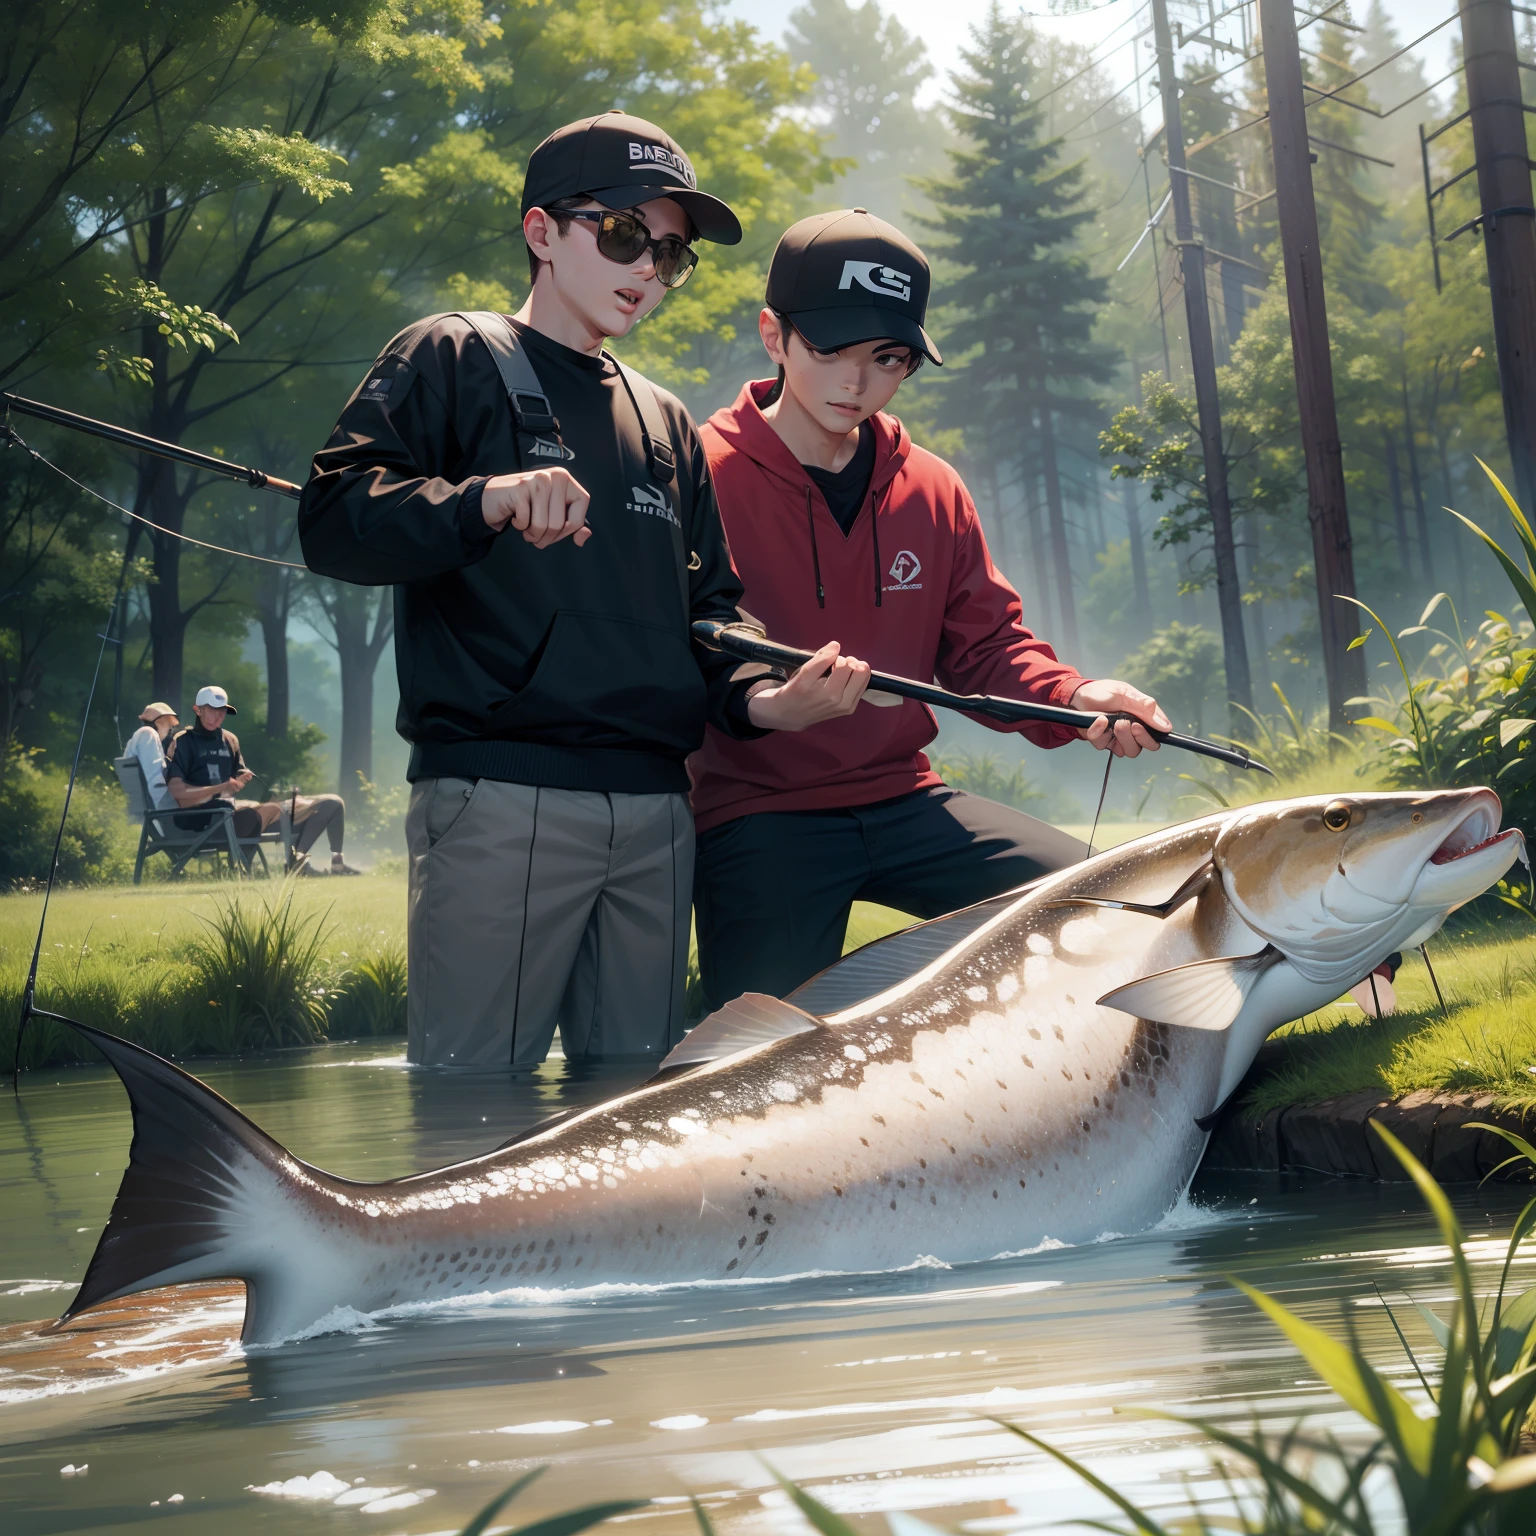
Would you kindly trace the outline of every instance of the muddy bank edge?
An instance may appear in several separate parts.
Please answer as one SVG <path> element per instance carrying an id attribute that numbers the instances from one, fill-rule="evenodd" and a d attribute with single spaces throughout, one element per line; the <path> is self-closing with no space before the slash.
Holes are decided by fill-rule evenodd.
<path id="1" fill-rule="evenodd" d="M 1257 1112 L 1237 1106 L 1227 1111 L 1214 1130 L 1201 1167 L 1208 1170 L 1269 1171 L 1303 1169 L 1338 1175 L 1405 1182 L 1408 1175 L 1369 1126 L 1372 1119 L 1394 1133 L 1442 1183 L 1481 1181 L 1513 1153 L 1509 1143 L 1489 1132 L 1470 1128 L 1473 1122 L 1496 1125 L 1536 1141 L 1536 1109 L 1498 1109 L 1492 1095 L 1448 1093 L 1420 1090 L 1396 1100 L 1374 1091 L 1348 1094 L 1319 1102 Z M 1522 1160 L 1497 1176 L 1529 1181 L 1529 1167 Z"/>

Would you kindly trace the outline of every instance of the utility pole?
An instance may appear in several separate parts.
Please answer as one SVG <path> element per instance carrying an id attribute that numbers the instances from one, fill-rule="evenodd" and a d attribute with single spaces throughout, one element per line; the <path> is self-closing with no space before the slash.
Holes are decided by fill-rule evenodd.
<path id="1" fill-rule="evenodd" d="M 1348 648 L 1359 632 L 1357 608 L 1337 598 L 1356 596 L 1349 523 L 1330 354 L 1318 226 L 1312 178 L 1299 48 L 1291 0 L 1259 0 L 1278 217 L 1288 301 L 1299 413 L 1331 730 L 1342 731 L 1350 724 L 1344 701 L 1365 694 L 1363 651 Z"/>
<path id="2" fill-rule="evenodd" d="M 1207 294 L 1204 245 L 1194 237 L 1176 65 L 1165 0 L 1151 0 L 1164 121 L 1164 138 L 1177 246 L 1181 257 L 1187 328 L 1212 531 L 1214 560 L 1229 705 L 1253 709 L 1250 670 L 1245 637 L 1216 374 L 1215 357 Z M 1232 729 L 1237 731 L 1242 723 L 1238 710 L 1232 707 Z"/>
<path id="3" fill-rule="evenodd" d="M 1528 513 L 1536 512 L 1536 221 L 1512 6 L 1509 0 L 1459 0 L 1468 98 L 1480 199 L 1480 219 L 1487 261 L 1494 332 L 1508 449 L 1512 463 L 1516 498 Z"/>

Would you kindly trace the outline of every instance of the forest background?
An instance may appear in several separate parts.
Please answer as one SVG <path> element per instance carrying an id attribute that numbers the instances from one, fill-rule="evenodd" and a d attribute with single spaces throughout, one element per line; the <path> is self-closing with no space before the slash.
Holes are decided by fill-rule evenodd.
<path id="1" fill-rule="evenodd" d="M 873 1 L 807 0 L 776 39 L 707 0 L 164 0 L 19 0 L 0 21 L 0 385 L 296 479 L 384 341 L 417 315 L 454 307 L 515 308 L 527 282 L 516 211 L 527 152 L 559 123 L 617 105 L 660 121 L 690 150 L 703 183 L 740 209 L 748 236 L 737 249 L 706 246 L 699 272 L 622 349 L 704 418 L 764 370 L 754 320 L 776 235 L 805 212 L 857 203 L 909 229 L 936 264 L 934 329 L 948 366 L 921 370 L 896 403 L 914 438 L 957 462 L 978 504 L 997 562 L 1023 593 L 1027 622 L 1088 672 L 1123 674 L 1154 690 L 1183 726 L 1230 730 L 1176 255 L 1167 219 L 1137 244 L 1168 191 L 1147 4 L 1112 0 L 1092 49 L 1053 36 L 1046 21 L 994 6 L 941 77 L 918 37 Z M 248 760 L 269 787 L 340 788 L 379 848 L 398 843 L 405 749 L 395 733 L 390 595 L 230 556 L 131 522 L 13 446 L 0 468 L 0 880 L 34 877 L 46 865 L 46 805 L 57 797 L 114 587 L 127 563 L 125 645 L 108 665 L 87 739 L 88 794 L 64 873 L 87 878 L 113 841 L 91 819 L 118 814 L 106 766 L 145 700 L 181 706 L 209 679 L 230 689 Z M 1499 567 L 1442 508 L 1456 507 L 1491 528 L 1502 514 L 1476 459 L 1506 466 L 1483 250 L 1472 235 L 1440 244 L 1437 292 L 1417 137 L 1465 107 L 1449 3 L 1450 75 L 1438 80 L 1378 0 L 1335 7 L 1301 33 L 1305 73 L 1324 90 L 1380 67 L 1310 115 L 1343 447 L 1359 594 L 1396 632 L 1445 590 L 1467 634 L 1510 597 Z M 1210 285 L 1256 711 L 1311 718 L 1325 698 L 1271 166 L 1253 8 L 1240 6 L 1178 56 L 1198 232 L 1213 255 Z M 291 503 L 18 419 L 11 424 L 58 468 L 165 529 L 279 562 L 298 560 Z M 981 788 L 1075 821 L 1092 811 L 1075 753 L 1021 755 L 1019 742 L 948 721 L 939 749 Z M 1161 763 L 1112 787 L 1121 810 L 1178 814 L 1186 764 Z M 1392 714 L 1393 661 L 1376 640 L 1368 649 L 1374 718 Z M 1432 145 L 1437 182 L 1473 163 L 1465 123 Z M 1477 212 L 1471 177 L 1437 203 L 1442 233 Z M 1405 647 L 1455 649 L 1449 606 L 1432 626 Z M 1529 644 L 1519 612 L 1512 632 L 1484 644 L 1489 666 Z M 1175 0 L 1170 14 L 1192 33 L 1211 8 Z M 1518 18 L 1523 58 L 1536 61 L 1531 19 Z"/>

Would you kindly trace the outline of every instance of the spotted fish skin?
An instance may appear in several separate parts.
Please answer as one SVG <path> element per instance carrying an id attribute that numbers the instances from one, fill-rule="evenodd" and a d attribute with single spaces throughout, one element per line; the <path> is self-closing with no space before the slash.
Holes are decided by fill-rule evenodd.
<path id="1" fill-rule="evenodd" d="M 1276 849 L 1251 835 L 1255 811 L 1216 814 L 1123 846 L 1033 885 L 914 976 L 808 1027 L 633 1091 L 503 1149 L 450 1167 L 382 1185 L 345 1181 L 299 1162 L 194 1079 L 114 1038 L 90 1032 L 125 1078 L 135 1109 L 134 1159 L 74 1310 L 152 1284 L 235 1275 L 248 1281 L 247 1342 L 274 1342 L 341 1307 L 364 1312 L 515 1287 L 758 1279 L 811 1272 L 890 1270 L 930 1257 L 950 1264 L 1146 1229 L 1172 1207 L 1194 1174 L 1206 1137 L 1198 1125 L 1238 1080 L 1269 1030 L 1340 995 L 1336 971 L 1363 974 L 1416 928 L 1441 920 L 1456 895 L 1499 863 L 1478 842 L 1452 885 L 1436 874 L 1431 904 L 1406 897 L 1395 928 L 1385 918 L 1372 842 L 1316 844 L 1320 807 L 1289 801 L 1275 832 L 1295 840 L 1286 869 L 1321 845 L 1328 879 L 1335 868 L 1361 881 L 1371 937 L 1358 957 L 1347 953 L 1348 902 L 1331 895 L 1316 958 L 1291 911 L 1267 912 Z M 1235 961 L 1265 968 L 1224 1025 L 1136 1016 L 1099 1000 L 1146 977 L 1180 977 Z M 1468 816 L 1488 817 L 1476 792 L 1446 792 L 1427 830 L 1405 796 L 1354 796 L 1379 823 L 1378 842 L 1401 820 L 1425 866 Z M 164 1253 L 148 1255 L 143 1235 L 172 1159 L 207 1212 L 178 1237 L 159 1215 Z M 1257 877 L 1222 854 L 1237 828 L 1263 855 Z M 1153 909 L 1183 887 L 1195 893 L 1168 913 Z M 1291 921 L 1283 952 L 1266 926 Z M 1142 912 L 1093 905 L 1104 900 L 1144 906 Z"/>

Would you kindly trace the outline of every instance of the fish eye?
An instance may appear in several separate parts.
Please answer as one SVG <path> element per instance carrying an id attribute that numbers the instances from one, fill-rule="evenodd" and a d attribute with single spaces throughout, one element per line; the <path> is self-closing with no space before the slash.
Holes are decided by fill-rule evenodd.
<path id="1" fill-rule="evenodd" d="M 1411 820 L 1414 825 L 1423 823 L 1423 812 L 1416 811 L 1412 813 Z"/>
<path id="2" fill-rule="evenodd" d="M 1342 831 L 1350 825 L 1351 817 L 1351 809 L 1348 804 L 1341 801 L 1331 802 L 1324 810 L 1322 819 L 1325 826 L 1333 831 Z"/>

